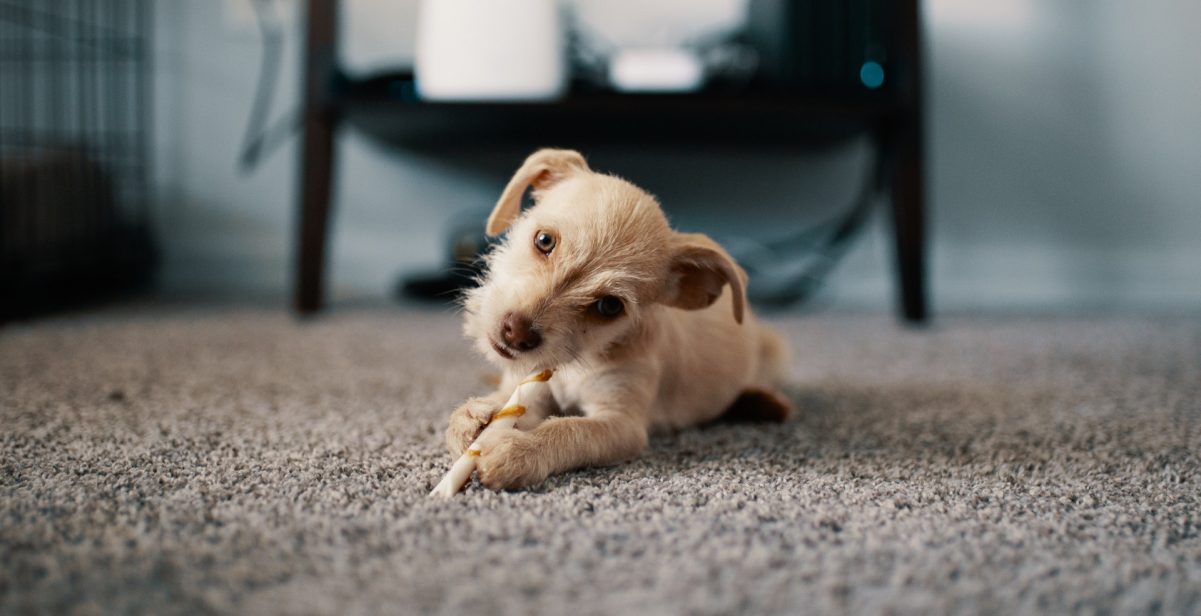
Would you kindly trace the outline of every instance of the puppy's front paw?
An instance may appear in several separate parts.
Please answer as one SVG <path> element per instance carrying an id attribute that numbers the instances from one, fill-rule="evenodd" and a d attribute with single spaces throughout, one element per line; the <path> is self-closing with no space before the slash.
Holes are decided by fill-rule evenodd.
<path id="1" fill-rule="evenodd" d="M 481 484 L 492 490 L 515 489 L 532 486 L 542 482 L 548 476 L 548 471 L 539 454 L 540 450 L 535 437 L 528 433 L 513 429 L 490 433 L 481 443 L 481 455 L 476 463 Z"/>
<path id="2" fill-rule="evenodd" d="M 485 398 L 473 398 L 468 400 L 451 415 L 445 437 L 448 450 L 453 457 L 458 457 L 478 436 L 483 429 L 490 421 L 492 416 L 499 406 Z"/>

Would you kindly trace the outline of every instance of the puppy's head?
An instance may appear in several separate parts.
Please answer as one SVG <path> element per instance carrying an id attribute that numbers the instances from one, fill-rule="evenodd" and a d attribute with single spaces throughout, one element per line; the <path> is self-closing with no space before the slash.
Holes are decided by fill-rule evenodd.
<path id="1" fill-rule="evenodd" d="M 489 236 L 509 231 L 504 241 L 487 256 L 487 271 L 480 286 L 465 294 L 466 333 L 476 340 L 479 350 L 496 363 L 522 369 L 559 366 L 606 349 L 638 331 L 648 311 L 661 304 L 691 311 L 713 305 L 728 284 L 733 297 L 733 318 L 741 323 L 745 301 L 745 274 L 719 245 L 704 235 L 673 232 L 654 197 L 622 179 L 592 172 L 579 152 L 543 149 L 530 156 L 506 186 L 486 225 Z M 522 213 L 521 204 L 526 188 L 534 188 L 535 205 Z"/>

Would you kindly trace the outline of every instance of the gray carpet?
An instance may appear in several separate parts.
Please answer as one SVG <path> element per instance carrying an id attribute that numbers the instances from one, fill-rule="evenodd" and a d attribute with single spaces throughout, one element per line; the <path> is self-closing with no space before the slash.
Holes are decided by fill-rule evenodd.
<path id="1" fill-rule="evenodd" d="M 535 491 L 494 494 L 476 489 L 449 503 L 425 497 L 449 463 L 440 438 L 446 415 L 461 399 L 484 388 L 487 367 L 469 352 L 452 315 L 381 309 L 345 310 L 305 325 L 272 311 L 141 308 L 54 319 L 0 329 L 0 612 L 15 612 L 572 614 L 661 613 L 1201 612 L 1201 320 L 1133 318 L 947 318 L 927 333 L 899 330 L 887 316 L 816 316 L 778 321 L 799 353 L 791 378 L 800 418 L 784 426 L 723 425 L 652 440 L 651 450 L 636 463 L 556 477 Z"/>

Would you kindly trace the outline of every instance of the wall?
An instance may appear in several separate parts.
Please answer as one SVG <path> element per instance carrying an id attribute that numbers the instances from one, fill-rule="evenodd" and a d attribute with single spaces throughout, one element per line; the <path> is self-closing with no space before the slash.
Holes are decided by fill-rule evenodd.
<path id="1" fill-rule="evenodd" d="M 1193 308 L 1201 304 L 1200 206 L 1201 82 L 1192 60 L 1201 56 L 1201 42 L 1188 29 L 1201 21 L 1201 6 L 1188 0 L 1164 0 L 1146 6 L 1114 0 L 1093 2 L 1014 0 L 987 4 L 932 0 L 926 4 L 930 65 L 928 83 L 933 287 L 941 309 Z M 235 159 L 256 75 L 259 37 L 240 0 L 209 2 L 169 0 L 159 4 L 158 114 L 159 225 L 167 248 L 163 280 L 167 289 L 181 294 L 218 291 L 281 297 L 289 283 L 297 152 L 292 141 L 250 177 L 236 173 Z M 521 152 L 485 157 L 468 168 L 413 154 L 386 150 L 351 132 L 339 144 L 336 222 L 331 255 L 331 282 L 342 299 L 385 296 L 399 274 L 439 265 L 446 227 L 465 214 L 489 207 Z M 714 156 L 701 152 L 642 153 L 616 150 L 589 153 L 591 157 L 657 193 L 679 226 L 762 236 L 783 219 L 803 224 L 836 210 L 855 183 L 866 153 L 861 143 L 825 155 L 760 153 Z M 350 0 L 346 16 L 346 62 L 358 71 L 411 60 L 413 1 Z M 871 309 L 890 305 L 890 245 L 880 220 L 838 270 L 819 305 Z M 296 105 L 298 48 L 291 37 L 276 112 L 281 114 Z M 732 228 L 722 214 L 732 205 L 754 208 L 763 224 Z M 280 0 L 294 29 L 299 9 Z M 718 179 L 701 185 L 695 177 Z"/>
<path id="2" fill-rule="evenodd" d="M 946 301 L 968 305 L 1076 306 L 1198 306 L 1201 302 L 1201 244 L 1195 231 L 1201 228 L 1201 178 L 1196 169 L 1201 156 L 1201 79 L 1193 66 L 1201 51 L 1194 25 L 1201 22 L 1201 5 L 1186 0 L 1149 3 L 1013 0 L 974 10 L 955 0 L 937 0 L 928 6 L 934 64 L 931 85 L 932 188 L 935 202 L 936 282 Z"/>

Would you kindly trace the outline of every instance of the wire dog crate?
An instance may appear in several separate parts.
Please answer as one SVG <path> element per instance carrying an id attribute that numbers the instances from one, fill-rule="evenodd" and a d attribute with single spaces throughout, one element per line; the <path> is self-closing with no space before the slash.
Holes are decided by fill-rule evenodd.
<path id="1" fill-rule="evenodd" d="M 156 257 L 150 231 L 151 48 L 153 19 L 150 0 L 0 0 L 0 318 L 9 318 L 136 288 L 149 280 Z"/>

